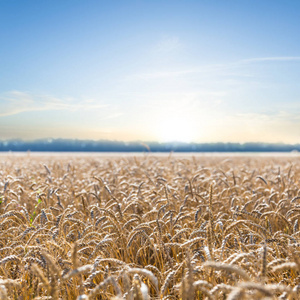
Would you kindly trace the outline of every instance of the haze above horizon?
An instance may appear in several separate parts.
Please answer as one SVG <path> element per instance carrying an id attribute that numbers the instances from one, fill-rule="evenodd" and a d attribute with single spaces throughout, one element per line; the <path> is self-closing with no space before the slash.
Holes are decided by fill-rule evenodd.
<path id="1" fill-rule="evenodd" d="M 295 144 L 300 142 L 300 41 L 298 31 L 300 27 L 300 1 L 257 1 L 205 1 L 188 1 L 167 0 L 140 1 L 44 0 L 12 1 L 0 0 L 0 139 L 20 138 L 26 140 L 45 138 L 89 139 L 97 140 L 104 139 L 131 141 L 135 140 L 167 142 L 174 141 L 206 143 L 217 142 L 260 142 L 275 143 L 279 142 Z"/>

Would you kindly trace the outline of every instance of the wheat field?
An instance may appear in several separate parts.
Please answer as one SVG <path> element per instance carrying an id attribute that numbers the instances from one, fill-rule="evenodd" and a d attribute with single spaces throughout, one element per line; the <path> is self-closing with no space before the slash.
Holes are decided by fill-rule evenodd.
<path id="1" fill-rule="evenodd" d="M 270 157 L 167 156 L 142 155 L 138 156 L 36 156 L 32 155 L 16 156 L 0 156 L 0 299 L 192 299 L 300 299 L 299 219 L 300 215 L 300 165 L 298 157 Z"/>

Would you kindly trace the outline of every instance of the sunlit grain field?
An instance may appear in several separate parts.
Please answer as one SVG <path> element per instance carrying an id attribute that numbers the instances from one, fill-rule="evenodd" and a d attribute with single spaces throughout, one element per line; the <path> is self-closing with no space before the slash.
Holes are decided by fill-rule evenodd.
<path id="1" fill-rule="evenodd" d="M 300 191 L 300 162 L 297 156 L 268 157 L 252 156 L 176 156 L 172 155 L 106 156 L 87 155 L 65 156 L 1 155 L 0 163 L 0 299 L 125 299 L 300 299 L 300 266 L 299 245 Z"/>

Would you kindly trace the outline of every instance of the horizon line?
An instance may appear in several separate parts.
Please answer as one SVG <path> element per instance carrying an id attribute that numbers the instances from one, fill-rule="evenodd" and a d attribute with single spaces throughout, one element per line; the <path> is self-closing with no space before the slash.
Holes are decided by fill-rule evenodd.
<path id="1" fill-rule="evenodd" d="M 98 143 L 105 142 L 126 143 L 124 144 L 138 143 L 147 147 L 147 143 L 152 144 L 150 143 L 167 144 L 181 144 L 185 145 L 196 144 L 200 145 L 213 144 L 238 144 L 242 145 L 249 144 L 274 145 L 284 145 L 289 146 L 300 145 L 300 141 L 296 143 L 288 143 L 277 141 L 279 142 L 267 142 L 251 141 L 245 142 L 223 141 L 199 142 L 195 141 L 187 142 L 177 140 L 171 141 L 159 141 L 151 140 L 153 141 L 137 140 L 131 140 L 131 141 L 111 139 L 97 139 L 63 138 L 49 138 L 25 139 L 19 138 L 1 139 L 0 137 L 0 143 L 5 142 L 21 142 L 25 143 L 46 142 L 51 143 L 57 141 L 64 141 L 89 142 Z"/>

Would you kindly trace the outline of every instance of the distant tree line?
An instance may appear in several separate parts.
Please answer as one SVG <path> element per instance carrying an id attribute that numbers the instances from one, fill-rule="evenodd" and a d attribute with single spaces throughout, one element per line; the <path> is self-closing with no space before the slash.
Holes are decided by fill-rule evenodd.
<path id="1" fill-rule="evenodd" d="M 147 143 L 141 142 L 130 142 L 118 141 L 102 140 L 98 141 L 90 140 L 60 139 L 44 139 L 40 140 L 29 141 L 17 140 L 6 140 L 0 141 L 0 151 L 40 151 L 73 152 L 149 152 L 168 152 L 172 151 L 177 152 L 283 152 L 300 151 L 300 144 L 290 145 L 291 144 L 259 143 L 189 143 L 175 142 L 165 143 L 151 142 Z"/>

